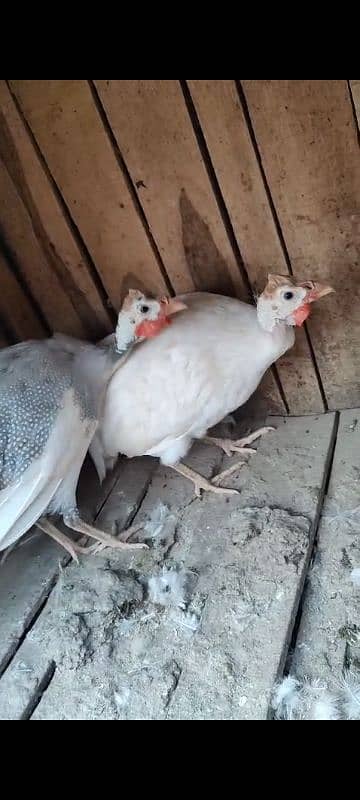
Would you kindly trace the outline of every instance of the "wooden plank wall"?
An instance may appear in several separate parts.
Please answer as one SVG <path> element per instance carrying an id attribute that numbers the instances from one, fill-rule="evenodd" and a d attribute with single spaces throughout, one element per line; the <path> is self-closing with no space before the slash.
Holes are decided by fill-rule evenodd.
<path id="1" fill-rule="evenodd" d="M 248 299 L 263 287 L 269 270 L 331 282 L 338 292 L 315 311 L 307 327 L 298 332 L 296 347 L 279 362 L 275 372 L 269 375 L 264 388 L 274 410 L 296 414 L 358 405 L 360 401 L 359 315 L 360 183 L 359 137 L 360 81 L 175 81 L 44 81 L 0 80 L 0 346 L 33 336 L 43 336 L 55 329 L 93 339 L 112 329 L 115 312 L 127 287 L 135 285 L 153 292 L 181 292 L 202 288 Z"/>

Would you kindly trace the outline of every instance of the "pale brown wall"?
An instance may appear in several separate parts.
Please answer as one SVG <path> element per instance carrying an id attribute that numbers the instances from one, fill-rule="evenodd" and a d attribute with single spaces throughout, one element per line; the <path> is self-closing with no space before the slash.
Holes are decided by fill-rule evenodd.
<path id="1" fill-rule="evenodd" d="M 307 328 L 298 332 L 296 348 L 278 363 L 276 373 L 268 376 L 265 388 L 273 408 L 299 413 L 359 405 L 360 401 L 360 281 L 360 167 L 357 116 L 360 112 L 360 81 L 112 81 L 10 81 L 0 81 L 0 345 L 34 336 L 42 336 L 55 329 L 94 339 L 112 328 L 115 312 L 127 287 L 137 285 L 154 292 L 206 289 L 250 298 L 251 289 L 261 290 L 269 271 L 291 272 L 299 278 L 318 278 L 334 285 L 338 293 L 316 309 Z"/>

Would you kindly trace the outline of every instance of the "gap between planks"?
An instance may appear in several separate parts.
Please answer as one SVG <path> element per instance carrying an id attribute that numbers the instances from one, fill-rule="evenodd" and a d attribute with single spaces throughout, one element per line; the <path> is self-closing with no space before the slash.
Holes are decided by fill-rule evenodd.
<path id="1" fill-rule="evenodd" d="M 279 667 L 278 680 L 290 673 L 293 654 L 295 650 L 302 617 L 304 601 L 306 596 L 308 575 L 315 557 L 318 543 L 318 533 L 323 510 L 327 495 L 330 481 L 338 437 L 340 416 L 340 412 L 335 412 L 334 424 L 330 441 L 327 459 L 325 465 L 322 485 L 319 496 L 317 512 L 312 527 L 310 541 L 310 546 L 308 550 L 306 567 L 299 587 L 297 603 L 295 609 L 295 618 L 293 626 L 289 628 L 289 632 L 281 661 Z M 273 718 L 271 710 L 269 710 L 269 719 Z"/>
<path id="2" fill-rule="evenodd" d="M 290 641 L 307 571 L 311 558 L 317 527 L 321 512 L 332 463 L 332 455 L 334 450 L 336 438 L 336 426 L 334 418 L 325 458 L 322 476 L 322 485 L 320 489 L 315 510 L 315 514 L 311 529 L 309 546 L 302 580 L 293 602 L 293 612 L 290 617 L 288 636 L 285 641 L 281 662 L 281 668 L 286 658 Z M 55 674 L 56 666 L 52 660 L 46 664 L 41 676 L 39 676 L 39 681 L 27 702 L 25 709 L 22 713 L 21 719 L 30 719 L 40 702 L 44 694 L 50 685 Z M 112 476 L 112 482 L 101 499 L 97 504 L 96 518 L 100 516 L 101 512 L 111 520 L 112 507 L 115 512 L 119 506 L 119 501 L 116 490 L 118 482 L 125 488 L 124 476 L 118 473 L 116 477 Z M 127 522 L 131 521 L 140 510 L 155 471 L 157 466 L 154 460 L 143 459 L 142 462 L 150 464 L 151 472 L 147 469 L 141 488 L 137 485 L 138 499 L 135 507 L 127 511 Z M 51 595 L 51 590 L 47 595 L 39 612 L 30 625 L 22 640 L 26 637 L 26 633 L 32 628 Z M 185 497 L 185 507 L 193 503 L 193 496 Z M 130 469 L 135 462 L 124 462 Z M 20 646 L 20 642 L 12 657 L 13 659 Z M 125 496 L 130 500 L 129 492 L 125 492 Z M 52 588 L 56 587 L 56 577 Z M 134 486 L 133 477 L 130 485 Z M 184 485 L 185 492 L 187 496 L 187 489 Z M 114 503 L 110 502 L 112 496 Z M 216 469 L 221 465 L 217 464 Z"/>
<path id="3" fill-rule="evenodd" d="M 272 194 L 264 166 L 251 117 L 249 108 L 245 94 L 240 80 L 235 81 L 239 99 L 244 115 L 260 172 L 268 202 L 285 260 L 290 276 L 293 276 L 293 270 L 291 261 L 284 234 Z M 310 353 L 311 358 L 325 412 L 329 411 L 326 395 L 314 349 L 306 321 L 303 326 Z"/>
<path id="4" fill-rule="evenodd" d="M 184 96 L 184 100 L 198 145 L 199 149 L 219 211 L 228 238 L 238 267 L 248 294 L 248 300 L 254 305 L 254 293 L 248 273 L 236 238 L 235 233 L 227 206 L 219 183 L 206 140 L 187 81 L 181 79 L 179 82 Z M 286 396 L 276 365 L 272 365 L 271 371 L 283 405 L 285 410 L 286 414 L 290 413 L 289 405 L 287 401 Z"/>
<path id="5" fill-rule="evenodd" d="M 57 583 L 62 570 L 66 568 L 71 561 L 71 557 L 65 553 L 61 558 L 62 550 L 44 537 L 39 534 L 39 540 L 43 539 L 52 549 L 56 547 L 55 551 L 56 555 L 53 568 L 50 564 L 44 583 L 44 588 L 33 601 L 28 612 L 25 617 L 21 634 L 12 641 L 0 660 L 0 679 L 11 664 L 21 646 L 46 606 Z M 87 463 L 84 470 L 83 478 L 80 485 L 80 497 L 91 499 L 91 509 L 87 502 L 86 513 L 94 523 L 101 516 L 112 493 L 116 491 L 118 483 L 122 482 L 127 466 L 131 463 L 120 460 L 114 471 L 106 480 L 101 488 L 99 487 L 95 473 L 92 467 Z M 137 493 L 137 501 L 128 513 L 124 515 L 123 524 L 127 528 L 132 522 L 142 503 L 156 465 L 149 460 L 149 469 L 145 472 L 143 482 Z M 16 559 L 20 549 L 8 557 Z M 85 501 L 80 501 L 80 506 L 85 507 Z"/>

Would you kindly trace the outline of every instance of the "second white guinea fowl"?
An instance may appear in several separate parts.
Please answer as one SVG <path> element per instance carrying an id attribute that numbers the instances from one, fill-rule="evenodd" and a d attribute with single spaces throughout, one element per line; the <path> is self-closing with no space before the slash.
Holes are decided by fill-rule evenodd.
<path id="1" fill-rule="evenodd" d="M 0 354 L 0 551 L 10 547 L 35 524 L 68 550 L 75 559 L 78 552 L 92 552 L 94 547 L 84 548 L 67 537 L 49 521 L 48 515 L 61 515 L 65 524 L 71 529 L 94 539 L 103 545 L 118 548 L 139 548 L 144 546 L 125 543 L 81 520 L 76 501 L 76 489 L 81 468 L 101 414 L 107 383 L 116 368 L 124 363 L 134 344 L 159 333 L 167 324 L 168 316 L 184 306 L 173 301 L 149 299 L 139 291 L 130 290 L 120 313 L 112 347 L 103 348 L 62 336 L 39 342 L 31 341 L 2 350 Z M 138 528 L 131 528 L 126 532 L 128 536 Z"/>
<path id="2" fill-rule="evenodd" d="M 312 281 L 296 282 L 289 276 L 270 275 L 266 288 L 258 300 L 257 308 L 233 298 L 205 293 L 194 293 L 178 298 L 186 302 L 187 312 L 178 315 L 171 326 L 159 337 L 139 348 L 121 370 L 115 372 L 108 386 L 102 420 L 90 450 L 101 480 L 120 452 L 129 457 L 144 455 L 159 457 L 162 462 L 193 481 L 197 495 L 202 490 L 225 493 L 234 491 L 214 484 L 192 470 L 180 461 L 188 452 L 194 439 L 204 439 L 220 446 L 226 453 L 250 451 L 245 447 L 269 429 L 262 429 L 241 440 L 235 441 L 206 438 L 207 431 L 248 400 L 257 387 L 267 369 L 295 343 L 294 326 L 302 324 L 310 312 L 311 303 L 332 291 L 330 287 Z"/>

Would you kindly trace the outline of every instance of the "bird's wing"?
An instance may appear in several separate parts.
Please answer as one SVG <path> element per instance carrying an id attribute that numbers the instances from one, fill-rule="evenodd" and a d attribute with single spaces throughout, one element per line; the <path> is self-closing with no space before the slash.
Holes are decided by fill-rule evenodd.
<path id="1" fill-rule="evenodd" d="M 62 481 L 57 477 L 50 477 L 43 472 L 39 472 L 39 463 L 35 463 L 35 469 L 30 469 L 28 473 L 19 483 L 0 492 L 0 551 L 10 546 L 29 530 L 46 511 Z"/>
<path id="2" fill-rule="evenodd" d="M 17 482 L 36 457 L 40 456 L 44 448 L 50 431 L 62 402 L 62 394 L 71 380 L 71 376 L 60 356 L 57 363 L 49 352 L 46 342 L 27 342 L 8 349 L 0 354 L 0 491 Z M 65 354 L 65 359 L 70 357 Z"/>
<path id="3" fill-rule="evenodd" d="M 86 421 L 81 421 L 81 409 L 76 399 L 76 393 L 72 385 L 72 376 L 68 354 L 59 351 L 55 359 L 49 351 L 47 342 L 18 345 L 0 354 L 0 550 L 12 543 L 30 528 L 33 523 L 45 512 L 61 483 L 69 472 L 74 456 L 85 447 L 84 458 L 86 451 Z M 78 412 L 78 418 L 74 412 L 75 407 Z"/>

